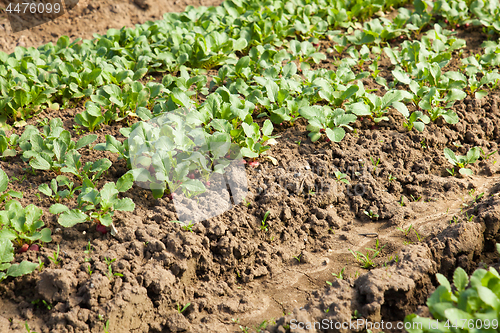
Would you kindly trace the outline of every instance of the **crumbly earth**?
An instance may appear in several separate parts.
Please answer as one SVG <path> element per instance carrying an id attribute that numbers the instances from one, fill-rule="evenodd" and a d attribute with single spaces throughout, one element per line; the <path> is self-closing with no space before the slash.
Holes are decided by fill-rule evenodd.
<path id="1" fill-rule="evenodd" d="M 109 332 L 241 332 L 248 327 L 248 331 L 285 332 L 294 319 L 300 322 L 348 322 L 353 316 L 373 321 L 398 322 L 411 312 L 426 313 L 425 301 L 437 284 L 435 273 L 439 272 L 449 277 L 458 265 L 469 272 L 495 261 L 494 245 L 500 238 L 500 166 L 498 153 L 472 167 L 475 175 L 467 178 L 450 176 L 445 169 L 450 168 L 442 149 L 454 142 L 463 144 L 455 150 L 462 155 L 471 147 L 480 146 L 486 152 L 496 151 L 500 142 L 500 95 L 497 90 L 478 102 L 469 97 L 453 106 L 461 121 L 455 125 L 430 123 L 423 133 L 405 131 L 398 113 L 390 113 L 390 121 L 375 125 L 368 119 L 358 121 L 341 143 L 309 141 L 304 121 L 277 127 L 278 142 L 268 153 L 277 160 L 277 166 L 267 159 L 261 159 L 258 167 L 246 166 L 249 192 L 244 203 L 217 217 L 194 225 L 191 232 L 172 222 L 177 219 L 173 203 L 169 198 L 154 199 L 149 191 L 136 186 L 124 194 L 134 200 L 137 209 L 131 213 L 118 212 L 115 217 L 116 235 L 97 233 L 95 225 L 88 223 L 62 229 L 47 209 L 54 203 L 47 196 L 36 197 L 38 186 L 56 177 L 52 172 L 25 173 L 26 164 L 18 157 L 6 158 L 0 165 L 12 180 L 10 188 L 23 192 L 22 205 L 35 204 L 45 210 L 44 221 L 53 231 L 53 241 L 36 252 L 30 251 L 16 255 L 16 260 L 43 261 L 43 270 L 15 279 L 9 278 L 0 284 L 0 332 L 25 332 L 25 321 L 35 332 L 101 332 L 109 320 Z M 16 45 L 37 46 L 56 39 L 61 35 L 89 38 L 92 34 L 161 17 L 162 12 L 183 9 L 185 5 L 213 5 L 221 1 L 146 2 L 145 10 L 130 2 L 103 1 L 99 4 L 83 1 L 63 19 L 16 35 L 5 33 L 0 44 L 4 51 L 12 51 Z M 82 161 L 107 157 L 114 163 L 99 185 L 116 180 L 127 171 L 125 162 L 112 153 L 89 150 L 82 152 Z M 83 108 L 79 105 L 72 109 L 45 111 L 28 123 L 35 125 L 40 118 L 60 118 L 75 137 L 73 116 Z M 362 269 L 349 250 L 366 252 L 365 248 L 376 248 L 376 238 L 383 249 L 374 260 L 378 267 L 371 270 Z M 481 36 L 471 29 L 459 32 L 459 37 L 466 38 L 470 55 L 480 47 Z M 124 140 L 118 130 L 123 124 L 114 124 L 97 130 L 99 143 L 107 133 Z M 338 170 L 347 174 L 350 185 L 338 181 L 333 173 Z M 356 330 L 328 328 L 309 332 L 347 332 Z M 57 266 L 51 259 L 58 243 L 61 249 Z M 383 57 L 380 68 L 390 74 L 390 63 Z M 320 65 L 334 70 L 334 59 L 330 58 Z M 116 259 L 111 265 L 112 272 L 123 276 L 111 276 L 105 259 Z M 267 232 L 261 223 L 268 210 Z M 378 219 L 370 219 L 364 211 L 379 215 Z M 397 228 L 406 229 L 411 225 L 414 230 L 406 234 Z M 381 88 L 367 79 L 366 87 Z M 334 278 L 341 270 L 344 278 Z M 326 50 L 329 41 L 321 44 Z M 293 332 L 307 332 L 296 328 Z M 474 200 L 482 192 L 482 198 Z"/>

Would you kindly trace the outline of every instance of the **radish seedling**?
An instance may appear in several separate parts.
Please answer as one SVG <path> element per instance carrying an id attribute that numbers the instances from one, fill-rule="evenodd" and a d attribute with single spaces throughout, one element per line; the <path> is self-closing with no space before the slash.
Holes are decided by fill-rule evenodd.
<path id="1" fill-rule="evenodd" d="M 21 192 L 11 190 L 7 191 L 8 186 L 9 182 L 9 179 L 6 173 L 1 169 L 0 170 L 0 203 L 4 202 L 11 197 L 18 198 L 22 198 L 23 196 Z"/>
<path id="2" fill-rule="evenodd" d="M 379 215 L 375 213 L 371 210 L 367 211 L 365 210 L 363 213 L 369 217 L 370 219 L 375 220 L 379 218 Z"/>
<path id="3" fill-rule="evenodd" d="M 474 163 L 478 160 L 480 156 L 480 152 L 479 147 L 474 147 L 469 150 L 465 156 L 457 156 L 453 151 L 448 148 L 444 148 L 444 154 L 447 159 L 451 164 L 460 168 L 459 173 L 463 175 L 471 175 L 473 174 L 472 170 L 465 167 Z M 453 177 L 454 173 L 454 169 L 446 169 Z"/>
<path id="4" fill-rule="evenodd" d="M 71 227 L 79 223 L 89 221 L 93 221 L 107 227 L 112 226 L 112 218 L 115 211 L 132 211 L 136 208 L 134 202 L 129 198 L 118 199 L 118 193 L 128 191 L 133 186 L 133 177 L 130 172 L 123 175 L 116 183 L 106 183 L 99 192 L 88 179 L 83 185 L 81 192 L 77 199 L 78 208 L 71 209 L 64 205 L 60 204 L 55 204 L 50 207 L 49 211 L 53 214 L 59 214 L 58 223 L 65 227 Z"/>
<path id="5" fill-rule="evenodd" d="M 52 242 L 51 229 L 47 228 L 40 229 L 46 224 L 41 220 L 43 213 L 42 209 L 39 208 L 32 204 L 29 205 L 24 208 L 22 206 L 17 200 L 11 200 L 5 204 L 5 210 L 0 211 L 0 224 L 2 228 L 0 231 L 0 238 L 12 241 L 20 247 L 26 245 L 27 247 L 35 242 Z"/>
<path id="6" fill-rule="evenodd" d="M 334 175 L 335 175 L 337 181 L 343 182 L 348 185 L 350 185 L 350 183 L 347 178 L 347 174 L 345 174 L 337 170 L 338 171 L 334 171 Z"/>
<path id="7" fill-rule="evenodd" d="M 38 266 L 38 264 L 27 261 L 23 261 L 17 264 L 10 264 L 14 259 L 14 248 L 10 240 L 2 238 L 0 238 L 0 282 L 9 277 L 16 277 L 32 273 Z"/>

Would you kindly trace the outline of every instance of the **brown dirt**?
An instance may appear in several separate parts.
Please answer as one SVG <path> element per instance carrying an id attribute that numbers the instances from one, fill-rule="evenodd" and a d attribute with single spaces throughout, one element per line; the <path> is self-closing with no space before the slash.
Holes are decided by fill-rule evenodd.
<path id="1" fill-rule="evenodd" d="M 389 122 L 376 126 L 366 119 L 355 124 L 356 132 L 348 133 L 341 143 L 310 142 L 303 122 L 299 121 L 292 127 L 279 127 L 280 140 L 269 152 L 278 160 L 278 167 L 263 158 L 257 168 L 246 167 L 249 184 L 248 205 L 241 204 L 220 216 L 195 225 L 190 233 L 171 221 L 177 220 L 173 204 L 168 198 L 154 200 L 149 192 L 135 186 L 125 194 L 137 203 L 134 213 L 116 213 L 115 224 L 120 233 L 116 237 L 99 234 L 89 222 L 69 229 L 59 228 L 55 218 L 49 218 L 48 209 L 53 202 L 42 194 L 41 202 L 36 196 L 38 185 L 55 177 L 52 172 L 40 172 L 11 183 L 11 188 L 24 192 L 23 205 L 34 203 L 46 211 L 44 220 L 54 233 L 53 241 L 36 253 L 31 251 L 16 256 L 16 260 L 44 261 L 44 270 L 20 278 L 4 280 L 0 285 L 0 332 L 24 332 L 25 320 L 36 332 L 102 332 L 104 323 L 109 320 L 109 332 L 240 332 L 247 326 L 252 333 L 265 320 L 269 325 L 263 332 L 283 332 L 292 319 L 305 322 L 328 320 L 335 322 L 349 321 L 355 312 L 361 318 L 396 322 L 415 310 L 425 314 L 425 301 L 437 283 L 434 276 L 437 271 L 449 276 L 457 265 L 471 272 L 484 262 L 491 263 L 495 242 L 499 240 L 500 218 L 499 182 L 500 166 L 498 153 L 472 167 L 476 176 L 468 178 L 450 177 L 444 169 L 449 167 L 442 149 L 457 141 L 464 145 L 456 151 L 461 154 L 476 144 L 488 152 L 497 150 L 500 142 L 500 116 L 498 91 L 478 102 L 467 98 L 454 106 L 461 120 L 457 125 L 429 124 L 424 133 L 406 132 L 397 113 L 391 113 Z M 82 2 L 66 19 L 25 32 L 25 38 L 5 34 L 2 50 L 12 50 L 17 43 L 36 46 L 56 39 L 62 34 L 87 38 L 93 33 L 158 18 L 167 10 L 182 10 L 186 4 L 210 5 L 221 1 L 179 1 L 174 7 L 163 1 L 143 12 L 130 2 L 103 2 L 90 14 L 85 14 L 89 4 Z M 383 249 L 375 261 L 378 267 L 369 271 L 361 268 L 349 251 L 375 247 L 375 238 L 361 234 L 376 233 Z M 84 153 L 83 161 L 108 157 L 114 164 L 100 182 L 115 181 L 126 172 L 126 165 L 113 154 L 90 150 Z M 0 162 L 11 179 L 23 175 L 26 165 L 18 156 Z M 73 128 L 76 108 L 49 113 L 45 111 L 38 118 L 61 118 L 67 130 Z M 100 143 L 108 133 L 122 139 L 116 125 L 104 127 L 97 132 Z M 105 258 L 116 259 L 111 270 L 124 276 L 108 278 Z M 350 185 L 335 181 L 335 170 L 347 173 Z M 59 243 L 61 264 L 56 265 L 49 259 Z M 267 233 L 261 230 L 260 225 L 266 211 L 270 211 Z M 413 231 L 406 236 L 396 227 L 407 228 L 411 225 L 422 238 L 421 242 Z M 471 199 L 472 191 L 486 194 L 476 203 Z M 380 219 L 372 221 L 363 212 L 372 210 Z M 344 268 L 344 281 L 333 278 Z M 188 303 L 189 307 L 181 314 L 176 309 Z M 462 211 L 475 216 L 469 223 Z M 93 246 L 91 253 L 84 253 L 88 242 Z M 111 10 L 119 5 L 120 15 Z M 36 118 L 28 122 L 36 126 Z M 88 275 L 89 264 L 94 273 Z M 381 162 L 375 167 L 371 160 Z"/>

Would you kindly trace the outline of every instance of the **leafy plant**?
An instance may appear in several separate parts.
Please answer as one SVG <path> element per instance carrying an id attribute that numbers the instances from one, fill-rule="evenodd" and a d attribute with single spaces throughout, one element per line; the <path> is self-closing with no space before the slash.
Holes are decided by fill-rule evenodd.
<path id="1" fill-rule="evenodd" d="M 260 230 L 263 231 L 267 232 L 268 231 L 268 227 L 269 227 L 267 223 L 266 225 L 266 221 L 271 212 L 270 211 L 266 211 L 266 212 L 263 219 L 262 219 L 261 223 Z"/>
<path id="2" fill-rule="evenodd" d="M 9 277 L 16 277 L 32 273 L 38 266 L 38 264 L 27 261 L 23 261 L 17 264 L 10 264 L 14 259 L 14 249 L 13 245 L 11 241 L 0 236 L 0 282 Z"/>
<path id="3" fill-rule="evenodd" d="M 36 127 L 28 125 L 19 140 L 19 145 L 23 152 L 22 156 L 24 160 L 29 161 L 30 166 L 34 169 L 43 170 L 53 170 L 60 173 L 62 167 L 66 166 L 65 161 L 68 157 L 77 154 L 77 150 L 85 147 L 96 140 L 97 136 L 94 134 L 83 137 L 76 142 L 72 141 L 70 132 L 66 130 L 62 127 L 62 122 L 58 117 L 50 120 L 49 125 L 44 126 L 43 131 L 40 133 Z"/>
<path id="4" fill-rule="evenodd" d="M 60 262 L 59 255 L 60 251 L 60 247 L 58 243 L 57 248 L 57 250 L 53 252 L 53 256 L 51 257 L 47 257 L 57 266 Z"/>
<path id="5" fill-rule="evenodd" d="M 0 223 L 1 227 L 0 234 L 0 239 L 6 239 L 13 242 L 21 248 L 25 244 L 29 244 L 24 247 L 35 242 L 52 242 L 51 231 L 49 228 L 40 229 L 46 224 L 42 221 L 43 210 L 32 204 L 29 205 L 24 208 L 22 206 L 17 200 L 12 200 L 7 202 L 3 211 L 0 211 Z"/>
<path id="6" fill-rule="evenodd" d="M 379 215 L 375 213 L 371 210 L 367 211 L 366 210 L 362 212 L 370 218 L 370 219 L 374 220 L 378 219 Z"/>
<path id="7" fill-rule="evenodd" d="M 0 129 L 0 149 L 1 157 L 5 158 L 7 157 L 16 156 L 17 154 L 16 147 L 18 143 L 19 137 L 18 135 L 14 134 L 10 135 L 10 137 L 7 137 L 4 131 Z"/>
<path id="8" fill-rule="evenodd" d="M 437 330 L 441 332 L 473 332 L 480 328 L 482 331 L 489 332 L 497 331 L 499 326 L 498 318 L 499 314 L 499 302 L 500 292 L 494 287 L 500 283 L 500 274 L 491 266 L 489 270 L 477 269 L 470 278 L 462 268 L 458 267 L 455 271 L 453 277 L 453 290 L 451 283 L 441 274 L 436 274 L 436 278 L 440 284 L 426 302 L 430 312 L 434 319 L 422 317 L 413 314 L 406 316 L 405 323 L 409 323 L 407 329 L 409 333 L 433 332 Z"/>
<path id="9" fill-rule="evenodd" d="M 6 173 L 1 169 L 0 170 L 0 203 L 2 203 L 11 197 L 18 198 L 23 198 L 22 193 L 15 191 L 11 190 L 7 191 L 8 186 L 9 182 L 9 179 Z"/>
<path id="10" fill-rule="evenodd" d="M 115 272 L 116 273 L 113 273 L 112 268 L 112 263 L 116 261 L 116 257 L 115 259 L 112 259 L 105 257 L 105 262 L 108 268 L 108 272 L 106 274 L 109 280 L 113 280 L 112 279 L 114 276 L 123 277 L 123 274 Z"/>
<path id="11" fill-rule="evenodd" d="M 59 214 L 58 223 L 65 227 L 71 227 L 77 224 L 88 221 L 92 221 L 105 226 L 111 226 L 114 211 L 132 211 L 136 208 L 134 202 L 129 198 L 118 199 L 118 193 L 128 191 L 133 186 L 133 177 L 130 173 L 126 173 L 115 183 L 106 183 L 99 192 L 90 181 L 84 182 L 80 193 L 77 199 L 78 208 L 71 209 L 62 204 L 53 204 L 50 208 L 51 214 Z"/>
<path id="12" fill-rule="evenodd" d="M 365 248 L 367 251 L 366 255 L 358 251 L 353 251 L 350 249 L 348 249 L 351 254 L 355 257 L 356 261 L 360 263 L 362 267 L 366 269 L 370 269 L 375 267 L 378 265 L 373 261 L 379 254 L 381 249 L 382 250 L 385 246 L 385 245 L 381 247 L 379 245 L 379 241 L 377 238 L 376 242 L 376 246 L 375 249 L 369 248 Z"/>
<path id="13" fill-rule="evenodd" d="M 353 122 L 358 118 L 353 114 L 346 114 L 344 110 L 339 108 L 332 111 L 329 107 L 325 106 L 321 107 L 317 106 L 303 107 L 299 111 L 300 115 L 309 121 L 309 125 L 307 126 L 307 130 L 310 131 L 309 136 L 312 142 L 319 140 L 323 134 L 326 134 L 328 141 L 339 142 L 344 138 L 345 134 L 344 127 L 352 130 L 352 127 L 348 125 Z"/>
<path id="14" fill-rule="evenodd" d="M 335 176 L 337 181 L 343 182 L 348 185 L 350 184 L 347 178 L 347 174 L 345 174 L 337 170 L 333 172 Z"/>
<path id="15" fill-rule="evenodd" d="M 480 151 L 478 147 L 474 147 L 469 150 L 465 156 L 457 156 L 453 151 L 448 148 L 445 148 L 444 151 L 445 156 L 450 163 L 455 166 L 459 167 L 459 173 L 463 175 L 473 175 L 472 169 L 466 168 L 467 165 L 475 163 L 479 159 L 480 155 Z M 447 171 L 453 176 L 454 172 Z"/>

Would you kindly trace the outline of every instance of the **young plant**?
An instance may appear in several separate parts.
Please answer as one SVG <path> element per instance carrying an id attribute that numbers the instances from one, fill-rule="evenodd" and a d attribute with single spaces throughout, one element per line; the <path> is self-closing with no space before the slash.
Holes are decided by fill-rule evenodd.
<path id="1" fill-rule="evenodd" d="M 335 175 L 337 181 L 344 182 L 345 184 L 350 185 L 350 183 L 347 178 L 347 174 L 345 174 L 339 171 L 334 171 L 334 175 Z"/>
<path id="2" fill-rule="evenodd" d="M 355 252 L 350 249 L 348 249 L 355 258 L 361 265 L 364 269 L 369 269 L 373 268 L 377 266 L 377 264 L 375 264 L 373 260 L 378 256 L 380 252 L 385 246 L 379 247 L 379 241 L 377 238 L 376 242 L 376 246 L 375 249 L 369 248 L 365 248 L 367 251 L 366 255 L 358 251 L 355 251 Z"/>
<path id="3" fill-rule="evenodd" d="M 60 251 L 60 247 L 58 243 L 57 247 L 57 251 L 54 251 L 52 257 L 47 257 L 57 266 L 60 262 L 59 255 Z"/>
<path id="4" fill-rule="evenodd" d="M 11 190 L 7 191 L 8 186 L 9 182 L 9 179 L 6 173 L 1 169 L 0 170 L 0 203 L 4 202 L 11 197 L 19 198 L 23 197 L 21 192 Z"/>
<path id="5" fill-rule="evenodd" d="M 113 273 L 112 268 L 112 263 L 116 261 L 116 257 L 115 259 L 112 259 L 105 257 L 105 262 L 108 267 L 108 271 L 106 274 L 109 280 L 112 280 L 114 276 L 123 277 L 123 274 L 119 273 Z"/>
<path id="6" fill-rule="evenodd" d="M 133 177 L 131 173 L 126 173 L 116 183 L 106 183 L 99 192 L 90 181 L 84 182 L 81 192 L 77 199 L 78 207 L 75 209 L 71 209 L 64 205 L 60 204 L 54 204 L 49 209 L 52 214 L 59 214 L 58 223 L 65 227 L 71 227 L 79 223 L 91 221 L 101 224 L 107 227 L 112 226 L 112 218 L 115 211 L 132 211 L 136 208 L 134 202 L 129 198 L 118 199 L 118 193 L 128 191 L 133 186 Z"/>
<path id="7" fill-rule="evenodd" d="M 95 181 L 99 179 L 102 174 L 109 169 L 112 164 L 110 160 L 106 158 L 103 158 L 93 162 L 87 162 L 82 167 L 82 163 L 80 160 L 81 155 L 75 151 L 73 154 L 68 154 L 65 159 L 65 166 L 60 170 L 63 172 L 67 172 L 72 174 L 78 177 L 82 181 L 85 179 L 90 179 L 91 181 Z"/>
<path id="8" fill-rule="evenodd" d="M 417 131 L 421 132 L 425 129 L 425 125 L 430 122 L 430 118 L 421 111 L 415 111 L 410 114 L 405 104 L 398 102 L 394 102 L 393 107 L 401 113 L 405 117 L 405 121 L 403 122 L 403 126 L 410 132 L 414 127 Z"/>
<path id="9" fill-rule="evenodd" d="M 2 228 L 0 231 L 0 239 L 6 239 L 12 241 L 19 247 L 19 251 L 23 252 L 27 250 L 30 245 L 36 242 L 52 242 L 51 231 L 49 228 L 40 229 L 46 224 L 41 219 L 43 212 L 41 209 L 32 204 L 29 205 L 24 208 L 22 206 L 17 200 L 11 200 L 5 205 L 5 209 L 0 212 L 0 225 Z"/>
<path id="10" fill-rule="evenodd" d="M 260 230 L 263 231 L 267 232 L 268 230 L 269 225 L 265 223 L 267 222 L 266 221 L 271 212 L 270 211 L 266 211 L 266 212 L 262 221 L 261 222 Z"/>
<path id="11" fill-rule="evenodd" d="M 307 126 L 307 130 L 310 131 L 309 136 L 312 142 L 319 140 L 324 133 L 327 137 L 327 141 L 339 142 L 344 138 L 345 134 L 344 127 L 352 130 L 352 127 L 348 124 L 355 122 L 357 118 L 357 116 L 353 114 L 346 114 L 344 110 L 340 108 L 338 108 L 332 111 L 330 107 L 324 106 L 323 107 L 317 106 L 311 106 L 309 107 L 304 107 L 299 110 L 300 115 L 309 121 L 309 125 Z"/>
<path id="12" fill-rule="evenodd" d="M 475 163 L 479 159 L 480 155 L 480 151 L 478 147 L 474 147 L 469 150 L 465 156 L 457 156 L 453 151 L 448 148 L 445 148 L 444 151 L 445 156 L 450 163 L 455 166 L 459 167 L 459 173 L 463 175 L 473 175 L 472 169 L 466 168 L 467 165 Z M 454 171 L 453 173 L 448 170 L 449 173 L 453 175 Z"/>
<path id="13" fill-rule="evenodd" d="M 23 261 L 17 264 L 10 264 L 14 259 L 14 248 L 12 243 L 9 239 L 0 238 L 0 282 L 9 277 L 16 277 L 32 273 L 38 266 L 38 264 L 27 261 Z"/>
<path id="14" fill-rule="evenodd" d="M 51 119 L 48 126 L 44 126 L 42 133 L 34 126 L 28 125 L 25 130 L 19 141 L 19 145 L 23 152 L 22 159 L 29 162 L 29 164 L 33 169 L 42 170 L 52 170 L 60 174 L 61 168 L 65 166 L 65 160 L 68 155 L 76 154 L 76 150 L 86 147 L 97 139 L 97 135 L 94 134 L 83 137 L 76 142 L 72 141 L 70 131 L 64 130 L 62 122 L 59 118 Z"/>
<path id="15" fill-rule="evenodd" d="M 413 226 L 411 225 L 406 229 L 399 227 L 396 229 L 404 233 L 405 237 L 408 237 L 409 232 L 412 230 Z"/>
<path id="16" fill-rule="evenodd" d="M 177 309 L 178 313 L 182 314 L 191 304 L 192 303 L 188 303 L 182 307 L 180 304 L 177 304 Z"/>
<path id="17" fill-rule="evenodd" d="M 372 164 L 374 167 L 374 172 L 375 172 L 380 162 L 380 158 L 378 158 L 376 162 L 374 159 L 375 158 L 370 157 L 370 160 Z"/>
<path id="18" fill-rule="evenodd" d="M 464 269 L 458 266 L 453 275 L 453 287 L 444 275 L 437 273 L 436 278 L 440 284 L 429 298 L 426 303 L 433 318 L 427 318 L 412 314 L 405 317 L 405 327 L 411 327 L 406 330 L 410 333 L 451 332 L 473 332 L 477 322 L 481 324 L 480 331 L 489 332 L 497 332 L 500 325 L 498 319 L 500 312 L 498 305 L 500 296 L 500 290 L 494 287 L 500 284 L 500 276 L 495 268 L 483 269 L 477 269 L 469 278 Z"/>
<path id="19" fill-rule="evenodd" d="M 194 233 L 194 231 L 192 229 L 193 225 L 194 227 L 194 222 L 190 221 L 189 224 L 185 224 L 184 222 L 178 221 L 172 221 L 172 222 L 181 224 L 181 227 L 186 231 L 190 231 L 188 232 Z"/>
<path id="20" fill-rule="evenodd" d="M 341 280 L 344 279 L 344 274 L 346 267 L 343 267 L 339 273 L 338 274 L 332 273 L 332 275 L 336 278 Z"/>
<path id="21" fill-rule="evenodd" d="M 39 185 L 38 190 L 45 195 L 53 199 L 57 202 L 61 202 L 61 198 L 70 198 L 70 190 L 58 191 L 58 184 L 57 179 L 52 179 L 50 183 L 50 187 L 46 183 Z"/>
<path id="22" fill-rule="evenodd" d="M 369 217 L 370 219 L 375 220 L 379 218 L 379 215 L 375 213 L 371 210 L 367 211 L 365 210 L 363 213 Z"/>
<path id="23" fill-rule="evenodd" d="M 485 160 L 489 160 L 491 156 L 495 154 L 498 151 L 494 151 L 489 153 L 485 153 L 483 149 L 480 147 L 479 147 L 481 155 L 481 159 L 487 161 Z"/>
<path id="24" fill-rule="evenodd" d="M 19 136 L 15 134 L 10 135 L 10 137 L 7 137 L 4 131 L 0 129 L 0 152 L 1 156 L 0 157 L 4 158 L 14 156 L 18 155 L 17 154 L 16 147 L 18 144 Z"/>

